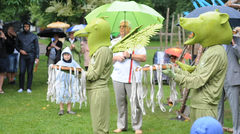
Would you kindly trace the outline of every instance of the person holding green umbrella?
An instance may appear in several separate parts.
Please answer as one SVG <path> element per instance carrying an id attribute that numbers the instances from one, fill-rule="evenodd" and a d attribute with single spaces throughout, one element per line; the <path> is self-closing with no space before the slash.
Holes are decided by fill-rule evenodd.
<path id="1" fill-rule="evenodd" d="M 112 78 L 115 94 L 116 98 L 116 102 L 118 110 L 117 129 L 112 132 L 116 133 L 120 133 L 122 131 L 126 131 L 128 128 L 127 124 L 128 126 L 127 101 L 127 95 L 129 99 L 130 99 L 132 92 L 132 72 L 135 67 L 140 66 L 141 62 L 145 62 L 146 60 L 146 50 L 144 47 L 140 47 L 135 49 L 131 51 L 118 52 L 113 54 L 113 66 L 114 68 L 111 76 Z M 131 111 L 131 120 L 132 128 L 135 132 L 137 134 L 142 134 L 142 129 L 141 131 L 142 123 L 142 111 L 140 108 L 139 103 L 137 103 L 136 112 L 136 117 L 132 116 L 134 111 Z M 131 22 L 127 20 L 122 20 L 119 25 L 120 37 L 116 38 L 111 41 L 112 45 L 112 46 L 109 47 L 111 48 L 118 42 L 122 39 L 129 33 L 130 33 L 131 27 Z M 137 99 L 136 97 L 136 101 L 138 101 Z"/>

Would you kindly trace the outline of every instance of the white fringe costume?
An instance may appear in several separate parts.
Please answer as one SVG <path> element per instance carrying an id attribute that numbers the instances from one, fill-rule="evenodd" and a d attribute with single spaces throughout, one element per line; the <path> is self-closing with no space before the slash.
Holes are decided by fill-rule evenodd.
<path id="1" fill-rule="evenodd" d="M 153 79 L 153 67 L 156 67 L 158 84 L 158 91 L 156 96 L 157 102 L 156 102 L 159 106 L 162 111 L 165 112 L 166 110 L 163 105 L 162 99 L 164 98 L 163 88 L 162 79 L 162 65 L 158 65 L 154 64 L 153 66 L 147 65 L 143 66 L 145 67 L 149 67 L 150 69 L 149 74 L 150 72 L 150 99 L 148 99 L 148 90 L 147 71 L 143 71 L 142 67 L 137 67 L 133 70 L 132 81 L 132 94 L 130 100 L 132 110 L 134 114 L 133 116 L 135 117 L 136 115 L 136 104 L 135 97 L 137 97 L 139 104 L 144 116 L 146 113 L 144 107 L 144 98 L 146 98 L 146 103 L 148 108 L 150 108 L 152 105 L 152 112 L 154 112 L 155 106 L 154 98 L 155 90 L 155 82 Z M 176 84 L 171 77 L 169 81 L 170 83 L 170 88 L 171 92 L 170 95 L 170 99 L 173 103 L 173 105 L 169 110 L 170 113 L 177 100 L 177 96 L 178 94 L 176 90 Z M 174 72 L 174 68 L 172 64 L 172 69 Z M 144 82 L 141 81 L 143 80 Z"/>
<path id="2" fill-rule="evenodd" d="M 77 101 L 78 102 L 80 103 L 80 109 L 84 101 L 86 107 L 87 105 L 86 86 L 85 71 L 72 59 L 71 63 L 67 63 L 62 60 L 63 57 L 61 55 L 61 61 L 58 62 L 57 65 L 52 65 L 54 64 L 49 65 L 48 72 L 48 84 L 47 99 L 48 101 L 51 96 L 51 102 L 56 102 L 58 105 L 60 102 L 65 104 L 69 103 L 73 103 L 73 107 Z M 69 67 L 69 71 L 68 73 L 61 70 L 63 66 L 68 67 Z M 72 55 L 70 50 L 68 47 L 63 50 L 62 54 L 66 52 L 66 51 Z M 77 69 L 81 69 L 81 75 L 79 75 L 79 70 Z M 58 67 L 59 69 L 56 68 Z"/>

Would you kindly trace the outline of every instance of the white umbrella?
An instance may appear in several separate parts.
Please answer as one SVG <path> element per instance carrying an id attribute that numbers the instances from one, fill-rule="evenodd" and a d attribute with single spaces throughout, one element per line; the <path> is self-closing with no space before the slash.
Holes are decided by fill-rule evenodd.
<path id="1" fill-rule="evenodd" d="M 79 24 L 81 25 L 76 25 L 69 28 L 69 30 L 68 28 L 66 32 L 71 32 L 80 30 L 84 28 L 85 28 L 86 25 L 84 24 Z"/>

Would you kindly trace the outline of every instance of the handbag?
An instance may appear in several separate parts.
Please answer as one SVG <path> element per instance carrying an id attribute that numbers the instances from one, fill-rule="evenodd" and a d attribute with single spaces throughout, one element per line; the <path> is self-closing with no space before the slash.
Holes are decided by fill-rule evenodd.
<path id="1" fill-rule="evenodd" d="M 60 50 L 56 50 L 57 54 L 56 52 L 56 57 L 54 61 L 54 65 L 55 64 L 61 59 L 61 48 Z"/>
<path id="2" fill-rule="evenodd" d="M 49 57 L 50 51 L 52 49 L 48 50 L 48 48 L 45 54 L 48 58 Z"/>

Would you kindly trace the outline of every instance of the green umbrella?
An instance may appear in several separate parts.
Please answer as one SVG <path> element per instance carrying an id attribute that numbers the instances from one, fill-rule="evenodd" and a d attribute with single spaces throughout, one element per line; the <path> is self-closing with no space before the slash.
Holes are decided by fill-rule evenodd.
<path id="1" fill-rule="evenodd" d="M 132 24 L 132 29 L 140 25 L 144 25 L 142 26 L 145 27 L 151 24 L 155 24 L 157 23 L 162 24 L 164 19 L 164 17 L 160 15 L 160 14 L 150 7 L 143 4 L 139 4 L 133 1 L 125 2 L 119 1 L 115 1 L 114 3 L 108 4 L 103 5 L 97 8 L 91 12 L 85 17 L 88 23 L 90 23 L 91 20 L 98 17 L 104 16 L 108 16 L 109 17 L 105 19 L 110 23 L 112 29 L 111 33 L 118 32 L 119 32 L 119 27 L 121 19 L 122 20 L 129 20 Z"/>

